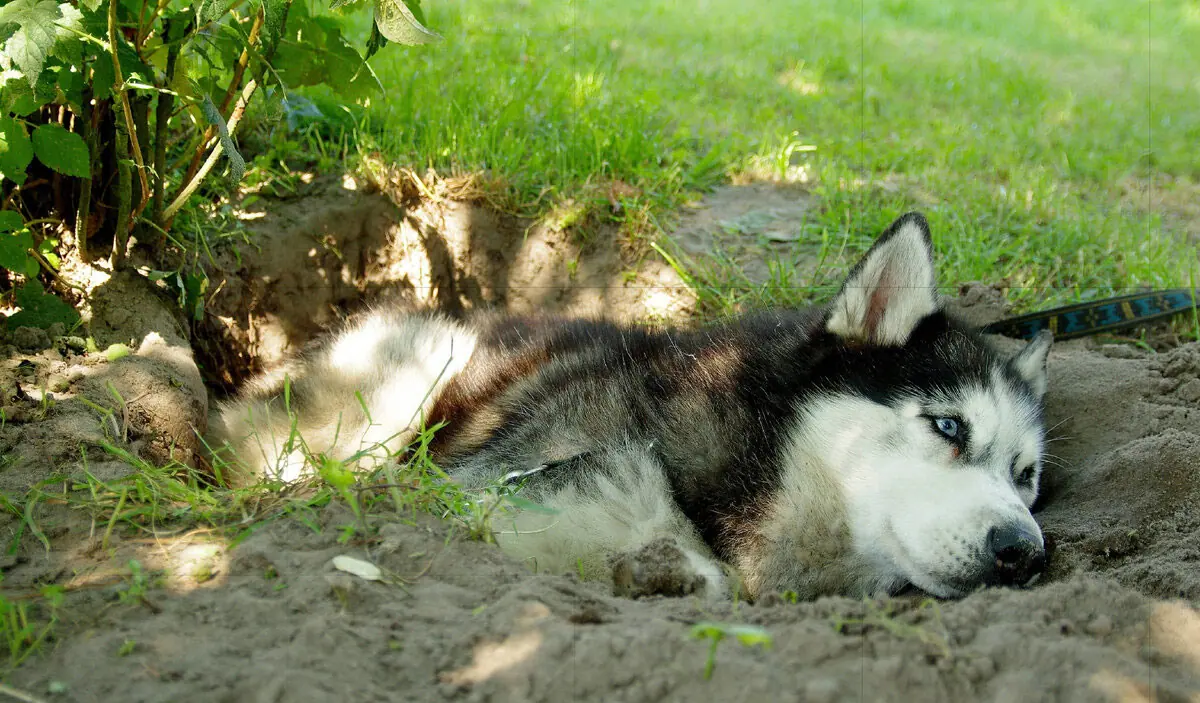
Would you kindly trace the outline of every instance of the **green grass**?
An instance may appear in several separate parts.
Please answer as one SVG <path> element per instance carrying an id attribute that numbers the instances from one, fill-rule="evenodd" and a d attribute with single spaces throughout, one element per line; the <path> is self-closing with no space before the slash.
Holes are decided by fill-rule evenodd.
<path id="1" fill-rule="evenodd" d="M 487 170 L 502 179 L 514 204 L 542 213 L 559 198 L 588 196 L 588 185 L 616 178 L 644 191 L 629 213 L 642 215 L 633 234 L 648 234 L 696 191 L 740 173 L 803 167 L 822 204 L 805 233 L 839 242 L 835 267 L 856 255 L 891 218 L 909 207 L 926 210 L 935 229 L 943 280 L 1006 283 L 1013 302 L 1028 306 L 1098 295 L 1124 287 L 1185 285 L 1196 256 L 1180 243 L 1176 221 L 1146 209 L 1146 186 L 1192 188 L 1200 178 L 1200 109 L 1196 108 L 1196 75 L 1200 70 L 1200 8 L 1194 0 L 1147 4 L 1102 0 L 1090 3 L 981 3 L 899 0 L 866 3 L 715 0 L 699 4 L 672 0 L 546 3 L 425 0 L 428 23 L 446 36 L 440 45 L 413 48 L 386 46 L 373 63 L 388 93 L 367 108 L 365 125 L 387 157 L 405 165 L 456 172 Z M 805 298 L 804 280 L 766 290 L 770 300 Z"/>

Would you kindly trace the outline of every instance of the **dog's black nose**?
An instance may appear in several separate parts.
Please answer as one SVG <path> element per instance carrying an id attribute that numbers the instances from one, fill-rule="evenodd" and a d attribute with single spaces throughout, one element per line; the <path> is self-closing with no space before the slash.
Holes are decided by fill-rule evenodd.
<path id="1" fill-rule="evenodd" d="M 1038 535 L 1019 525 L 1007 525 L 993 528 L 988 532 L 988 545 L 993 557 L 994 567 L 990 581 L 999 585 L 1024 585 L 1044 571 L 1046 562 L 1045 553 Z"/>

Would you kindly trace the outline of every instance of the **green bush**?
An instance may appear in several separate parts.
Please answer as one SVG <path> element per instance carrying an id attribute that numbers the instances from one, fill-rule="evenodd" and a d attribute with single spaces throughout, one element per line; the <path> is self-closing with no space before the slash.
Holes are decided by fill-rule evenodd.
<path id="1" fill-rule="evenodd" d="M 382 89 L 367 60 L 390 41 L 415 45 L 437 41 L 438 35 L 425 28 L 419 0 L 373 0 L 373 29 L 362 51 L 347 41 L 337 14 L 356 10 L 355 3 L 334 0 L 329 13 L 314 13 L 306 0 L 12 0 L 0 8 L 0 177 L 4 183 L 0 214 L 0 295 L 21 312 L 7 320 L 8 326 L 71 324 L 78 318 L 72 308 L 46 291 L 46 285 L 70 288 L 56 276 L 61 254 L 71 250 L 86 261 L 106 256 L 114 270 L 123 268 L 130 237 L 149 247 L 165 245 L 175 219 L 205 181 L 220 176 L 224 185 L 240 181 L 246 169 L 234 136 L 250 104 L 269 122 L 283 117 L 289 109 L 289 89 L 325 84 L 347 102 L 361 103 Z M 177 273 L 176 288 L 194 288 L 197 283 Z"/>

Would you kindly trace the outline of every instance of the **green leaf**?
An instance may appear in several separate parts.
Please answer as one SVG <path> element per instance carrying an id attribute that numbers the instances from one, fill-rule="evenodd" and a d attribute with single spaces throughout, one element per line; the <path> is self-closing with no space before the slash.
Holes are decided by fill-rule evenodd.
<path id="1" fill-rule="evenodd" d="M 0 9 L 0 26 L 12 23 L 18 24 L 19 29 L 8 38 L 3 49 L 4 54 L 23 71 L 31 86 L 35 86 L 44 64 L 56 42 L 58 29 L 56 22 L 62 16 L 59 7 L 53 0 L 14 0 Z"/>
<path id="2" fill-rule="evenodd" d="M 752 646 L 759 645 L 766 649 L 772 648 L 773 640 L 772 636 L 764 629 L 756 626 L 748 625 L 739 625 L 729 627 L 727 632 L 735 636 L 738 642 L 744 646 Z"/>
<path id="3" fill-rule="evenodd" d="M 10 113 L 17 116 L 26 116 L 38 110 L 44 104 L 25 80 L 8 80 L 0 90 L 0 112 Z M 20 73 L 14 72 L 19 79 Z"/>
<path id="4" fill-rule="evenodd" d="M 120 343 L 113 343 L 102 352 L 108 362 L 114 362 L 132 354 L 132 350 L 127 345 Z"/>
<path id="5" fill-rule="evenodd" d="M 45 261 L 50 264 L 51 268 L 57 271 L 61 268 L 61 261 L 57 253 L 57 249 L 59 244 L 59 240 L 51 237 L 45 237 L 41 242 L 37 244 L 37 250 Z"/>
<path id="6" fill-rule="evenodd" d="M 83 14 L 69 3 L 60 3 L 58 7 L 60 15 L 56 22 L 56 37 L 60 39 L 71 38 L 75 38 L 77 32 L 82 32 L 83 28 L 82 24 Z"/>
<path id="7" fill-rule="evenodd" d="M 31 267 L 35 276 L 37 271 L 37 262 L 27 253 L 34 245 L 32 235 L 28 229 L 23 228 L 23 221 L 15 231 L 6 231 L 0 234 L 0 266 L 18 274 L 29 275 Z M 10 213 L 17 214 L 6 210 L 4 214 Z M 21 216 L 17 215 L 18 222 Z"/>
<path id="8" fill-rule="evenodd" d="M 24 125 L 11 117 L 6 116 L 0 119 L 0 176 L 6 177 L 19 185 L 24 183 L 26 179 L 26 169 L 32 161 L 34 152 L 31 142 L 25 131 Z"/>
<path id="9" fill-rule="evenodd" d="M 11 210 L 0 211 L 0 233 L 18 231 L 24 226 L 24 220 L 18 212 Z"/>
<path id="10" fill-rule="evenodd" d="M 690 632 L 691 637 L 695 639 L 704 639 L 706 638 L 719 641 L 725 637 L 727 627 L 723 624 L 706 621 L 702 621 L 694 624 Z"/>
<path id="11" fill-rule="evenodd" d="M 20 71 L 14 69 L 0 73 L 0 112 L 22 117 L 32 114 L 45 105 L 54 101 L 57 95 L 55 87 L 56 71 L 42 71 L 35 86 L 31 87 Z M 0 53 L 0 59 L 4 58 Z"/>
<path id="12" fill-rule="evenodd" d="M 40 282 L 34 279 L 15 291 L 15 299 L 20 311 L 8 318 L 7 325 L 11 329 L 23 326 L 36 327 L 45 329 L 56 322 L 61 322 L 69 328 L 80 318 L 72 307 L 54 295 L 45 292 Z"/>
<path id="13" fill-rule="evenodd" d="M 0 266 L 18 274 L 23 274 L 31 278 L 38 273 L 38 262 L 28 254 L 34 244 L 31 232 L 24 225 L 23 218 L 15 210 L 0 211 Z"/>
<path id="14" fill-rule="evenodd" d="M 52 69 L 56 76 L 56 84 L 60 98 L 73 108 L 77 115 L 82 113 L 82 102 L 83 74 L 77 70 L 73 71 L 67 66 L 60 66 Z"/>
<path id="15" fill-rule="evenodd" d="M 418 20 L 410 6 L 405 0 L 376 0 L 374 13 L 376 25 L 383 36 L 390 41 L 406 45 L 417 45 L 434 43 L 442 39 L 441 35 L 431 31 Z M 420 5 L 416 5 L 418 12 Z"/>
<path id="16" fill-rule="evenodd" d="M 269 60 L 273 55 L 284 33 L 289 12 L 293 0 L 262 0 L 264 19 L 261 33 L 262 43 L 262 55 Z"/>
<path id="17" fill-rule="evenodd" d="M 404 0 L 405 4 L 419 23 L 426 26 L 427 22 L 420 4 L 420 0 Z"/>
<path id="18" fill-rule="evenodd" d="M 71 65 L 77 65 L 82 61 L 83 43 L 78 34 L 83 32 L 83 14 L 69 3 L 60 3 L 58 7 L 60 12 L 60 17 L 55 23 L 56 27 L 55 31 L 56 43 L 51 51 L 52 55 Z"/>
<path id="19" fill-rule="evenodd" d="M 203 321 L 205 296 L 210 280 L 204 274 L 189 273 L 184 279 L 184 310 L 190 310 L 195 321 Z"/>
<path id="20" fill-rule="evenodd" d="M 98 101 L 111 97 L 113 87 L 116 82 L 111 53 L 107 51 L 100 51 L 96 60 L 93 65 L 94 70 L 93 85 L 94 96 Z M 154 76 L 153 71 L 141 61 L 133 47 L 123 40 L 119 40 L 118 54 L 125 80 L 134 75 L 145 77 Z"/>
<path id="21" fill-rule="evenodd" d="M 373 23 L 371 33 L 367 43 L 367 51 L 364 59 L 369 59 L 388 43 L 387 38 L 382 35 L 377 24 Z"/>
<path id="22" fill-rule="evenodd" d="M 245 162 L 232 139 L 229 133 L 224 119 L 210 97 L 206 95 L 201 106 L 202 111 L 206 120 L 217 128 L 220 142 L 230 162 L 232 180 L 236 183 L 240 182 L 245 172 Z"/>
<path id="23" fill-rule="evenodd" d="M 83 178 L 90 177 L 90 161 L 88 149 L 82 137 L 56 124 L 45 124 L 36 128 L 32 136 L 34 152 L 40 161 L 55 171 L 66 175 Z"/>
<path id="24" fill-rule="evenodd" d="M 228 13 L 237 0 L 201 0 L 196 3 L 197 18 L 200 25 L 205 25 L 220 19 Z"/>

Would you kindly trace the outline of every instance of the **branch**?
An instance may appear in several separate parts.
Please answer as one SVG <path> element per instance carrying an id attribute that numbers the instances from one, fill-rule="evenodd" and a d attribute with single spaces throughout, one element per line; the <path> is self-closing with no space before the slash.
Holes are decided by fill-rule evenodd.
<path id="1" fill-rule="evenodd" d="M 122 268 L 130 229 L 126 224 L 130 219 L 132 188 L 128 159 L 129 141 L 132 137 L 120 120 L 114 120 L 116 134 L 115 145 L 118 179 L 117 188 L 118 210 L 113 239 L 111 259 L 111 266 L 114 273 Z"/>
<path id="2" fill-rule="evenodd" d="M 223 152 L 223 145 L 218 142 L 203 165 L 175 198 L 167 208 L 163 215 L 164 222 L 169 225 L 179 211 L 211 170 Z M 246 85 L 227 123 L 227 129 L 231 139 L 257 86 L 257 82 L 252 78 Z"/>
<path id="3" fill-rule="evenodd" d="M 152 213 L 152 220 L 161 227 L 165 198 L 167 130 L 174 107 L 174 96 L 166 92 L 161 92 L 157 95 L 154 146 L 154 169 L 155 173 L 154 198 Z M 166 85 L 170 86 L 174 78 L 178 56 L 180 52 L 180 44 L 174 44 L 168 50 L 166 69 Z"/>
<path id="4" fill-rule="evenodd" d="M 108 24 L 109 46 L 114 68 L 114 78 L 116 82 L 113 88 L 119 94 L 125 121 L 125 127 L 137 166 L 142 190 L 141 202 L 132 215 L 136 217 L 144 208 L 149 199 L 150 190 L 146 174 L 145 164 L 137 137 L 132 112 L 124 82 L 124 78 L 118 55 L 117 8 L 119 3 L 114 0 L 108 4 Z M 118 229 L 127 227 L 125 222 L 118 220 Z"/>
<path id="5" fill-rule="evenodd" d="M 137 39 L 137 47 L 139 50 L 144 46 L 145 42 L 151 35 L 153 31 L 153 27 L 159 16 L 167 7 L 170 3 L 170 0 L 159 0 L 152 10 L 151 15 L 144 28 L 139 24 Z"/>
<path id="6" fill-rule="evenodd" d="M 82 179 L 78 206 L 76 214 L 75 233 L 76 247 L 81 258 L 86 260 L 88 229 L 90 213 L 92 182 L 97 155 L 96 129 L 93 123 L 95 109 L 92 105 L 92 90 L 85 85 L 82 96 L 82 106 L 83 114 L 79 124 L 88 152 L 89 173 L 87 178 Z"/>

